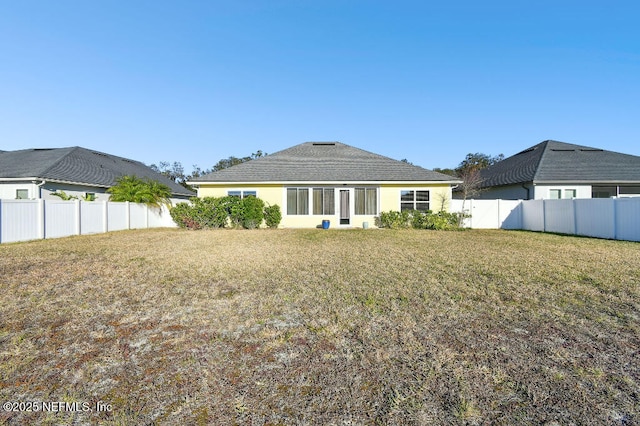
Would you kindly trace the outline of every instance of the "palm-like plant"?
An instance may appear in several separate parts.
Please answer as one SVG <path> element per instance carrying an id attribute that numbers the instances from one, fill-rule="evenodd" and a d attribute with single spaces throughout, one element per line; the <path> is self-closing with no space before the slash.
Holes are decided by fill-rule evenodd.
<path id="1" fill-rule="evenodd" d="M 126 201 L 145 204 L 159 208 L 163 204 L 168 205 L 170 202 L 171 191 L 169 187 L 157 181 L 147 178 L 141 178 L 132 175 L 130 176 L 123 176 L 117 179 L 117 183 L 106 191 L 111 194 L 110 200 L 119 202 Z"/>

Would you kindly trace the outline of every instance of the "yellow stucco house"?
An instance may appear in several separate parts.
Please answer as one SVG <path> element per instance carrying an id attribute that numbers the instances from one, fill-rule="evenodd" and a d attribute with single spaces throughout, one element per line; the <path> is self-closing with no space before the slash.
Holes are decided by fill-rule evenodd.
<path id="1" fill-rule="evenodd" d="M 214 172 L 188 182 L 197 189 L 197 197 L 218 197 L 232 195 L 242 197 L 257 196 L 269 204 L 278 204 L 282 211 L 281 228 L 312 228 L 320 226 L 323 220 L 329 220 L 331 228 L 375 226 L 375 217 L 384 211 L 417 210 L 428 210 L 437 211 L 448 208 L 452 187 L 460 182 L 456 178 L 366 151 L 338 142 L 306 142 L 270 155 Z"/>

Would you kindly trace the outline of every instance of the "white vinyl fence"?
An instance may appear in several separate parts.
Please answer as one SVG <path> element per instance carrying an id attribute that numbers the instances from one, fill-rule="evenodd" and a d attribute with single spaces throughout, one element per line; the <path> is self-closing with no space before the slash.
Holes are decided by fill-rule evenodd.
<path id="1" fill-rule="evenodd" d="M 12 242 L 109 232 L 118 230 L 176 226 L 171 217 L 167 208 L 158 209 L 146 205 L 126 202 L 114 202 L 98 201 L 88 202 L 76 200 L 72 201 L 52 200 L 0 200 L 0 243 Z"/>
<path id="2" fill-rule="evenodd" d="M 640 241 L 640 198 L 631 198 L 542 200 L 465 200 L 464 210 L 472 216 L 465 220 L 465 226 L 478 229 L 516 229 L 577 235 L 619 240 Z M 451 212 L 462 212 L 462 200 L 451 200 Z"/>

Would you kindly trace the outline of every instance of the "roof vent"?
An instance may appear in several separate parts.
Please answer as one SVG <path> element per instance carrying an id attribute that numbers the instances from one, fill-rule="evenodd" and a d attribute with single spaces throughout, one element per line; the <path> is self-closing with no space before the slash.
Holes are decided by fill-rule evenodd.
<path id="1" fill-rule="evenodd" d="M 591 148 L 593 149 L 580 149 L 580 151 L 585 152 L 602 152 L 605 150 L 601 149 Z"/>
<path id="2" fill-rule="evenodd" d="M 313 142 L 312 145 L 315 146 L 334 146 L 337 144 L 334 142 Z"/>
<path id="3" fill-rule="evenodd" d="M 551 149 L 551 151 L 558 152 L 574 152 L 577 150 L 573 149 Z"/>

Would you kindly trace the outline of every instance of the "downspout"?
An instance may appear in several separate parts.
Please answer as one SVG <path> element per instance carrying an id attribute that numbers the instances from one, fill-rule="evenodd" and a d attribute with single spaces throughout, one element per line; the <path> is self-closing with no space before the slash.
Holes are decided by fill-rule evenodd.
<path id="1" fill-rule="evenodd" d="M 524 184 L 520 185 L 527 191 L 527 198 L 526 198 L 527 200 L 531 199 L 530 194 L 530 188 L 528 187 Z"/>
<path id="2" fill-rule="evenodd" d="M 46 182 L 45 180 L 41 180 L 43 181 L 39 184 L 36 184 L 36 186 L 38 189 L 38 194 L 37 198 L 40 199 L 42 198 L 42 192 L 41 194 L 42 187 Z M 35 184 L 35 180 L 33 183 Z"/>

